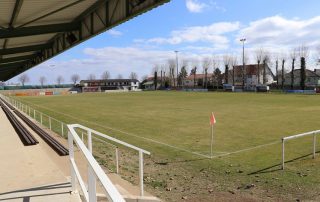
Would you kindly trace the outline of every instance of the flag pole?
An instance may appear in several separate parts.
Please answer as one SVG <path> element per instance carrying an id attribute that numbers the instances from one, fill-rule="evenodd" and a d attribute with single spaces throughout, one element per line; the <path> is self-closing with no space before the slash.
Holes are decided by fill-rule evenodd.
<path id="1" fill-rule="evenodd" d="M 214 129 L 213 131 L 213 125 L 211 125 L 211 159 L 213 156 L 213 133 Z"/>

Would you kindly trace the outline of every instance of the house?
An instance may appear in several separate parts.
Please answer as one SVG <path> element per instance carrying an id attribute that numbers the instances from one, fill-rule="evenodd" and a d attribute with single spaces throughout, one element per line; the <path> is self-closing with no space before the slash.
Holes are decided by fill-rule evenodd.
<path id="1" fill-rule="evenodd" d="M 80 83 L 80 87 L 82 88 L 82 92 L 102 92 L 106 90 L 126 90 L 133 91 L 138 89 L 139 87 L 139 81 L 136 79 L 109 79 L 105 80 L 81 80 Z"/>
<path id="2" fill-rule="evenodd" d="M 312 71 L 308 69 L 306 69 L 306 75 L 305 86 L 310 88 L 314 88 L 315 87 L 320 86 L 320 75 L 316 72 L 320 73 L 319 70 L 316 70 Z M 293 71 L 294 79 L 293 85 L 295 89 L 299 89 L 300 88 L 301 76 L 301 69 L 296 69 Z M 284 85 L 287 89 L 288 88 L 291 86 L 291 80 L 292 82 L 291 76 L 291 72 L 284 74 Z M 282 79 L 280 75 L 279 77 L 279 84 L 283 83 L 282 82 Z"/>
<path id="3" fill-rule="evenodd" d="M 249 65 L 245 65 L 244 78 L 244 83 L 245 87 L 249 90 L 254 90 L 256 86 L 262 84 L 269 85 L 273 83 L 274 83 L 274 79 L 275 77 L 268 65 L 266 66 L 265 75 L 265 81 L 263 78 L 264 72 L 264 68 L 263 64 L 259 64 L 259 69 L 257 64 L 251 64 Z M 228 73 L 228 82 L 225 81 L 225 76 L 223 82 L 226 83 L 231 84 L 234 86 L 238 86 L 242 87 L 243 85 L 243 65 L 238 65 L 233 67 L 233 69 L 229 70 Z M 258 72 L 259 72 L 260 78 L 259 80 Z M 233 75 L 234 73 L 234 77 L 233 79 Z"/>
<path id="4" fill-rule="evenodd" d="M 155 84 L 154 77 L 149 77 L 145 79 L 141 84 L 145 90 L 155 90 Z M 170 78 L 168 77 L 164 77 L 158 76 L 157 79 L 157 89 L 166 88 L 170 85 L 169 84 Z"/>
<path id="5" fill-rule="evenodd" d="M 206 75 L 204 74 L 195 74 L 197 75 L 192 74 L 191 75 L 184 79 L 182 83 L 183 83 L 183 86 L 188 87 L 193 87 L 204 86 L 205 81 L 206 79 Z M 212 79 L 213 75 L 212 73 L 208 73 L 207 76 L 207 82 L 209 83 Z"/>

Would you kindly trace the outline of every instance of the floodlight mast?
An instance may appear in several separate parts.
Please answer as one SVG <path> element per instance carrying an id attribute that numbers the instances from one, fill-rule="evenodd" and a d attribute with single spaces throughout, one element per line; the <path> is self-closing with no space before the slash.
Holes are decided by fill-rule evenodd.
<path id="1" fill-rule="evenodd" d="M 240 38 L 240 42 L 242 42 L 243 49 L 242 54 L 243 67 L 242 71 L 242 75 L 243 79 L 242 77 L 243 91 L 245 87 L 244 88 L 245 84 L 245 81 L 244 76 L 245 78 L 244 74 L 245 70 L 245 56 L 244 45 L 246 41 L 246 38 L 242 38 L 241 40 Z"/>

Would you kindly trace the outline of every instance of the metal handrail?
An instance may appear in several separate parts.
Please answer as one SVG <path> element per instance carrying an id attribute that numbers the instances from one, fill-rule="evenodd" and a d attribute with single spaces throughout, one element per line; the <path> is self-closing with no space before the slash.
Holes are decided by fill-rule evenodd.
<path id="1" fill-rule="evenodd" d="M 72 125 L 68 125 L 70 132 L 72 132 L 76 133 L 75 128 L 81 129 L 87 131 L 88 144 L 88 148 L 91 153 L 92 153 L 92 134 L 94 134 L 103 138 L 108 139 L 108 140 L 124 146 L 132 149 L 138 151 L 139 155 L 139 178 L 140 192 L 140 196 L 144 196 L 144 191 L 143 172 L 143 154 L 151 155 L 150 154 L 150 152 L 130 144 L 112 137 L 92 129 L 79 124 L 70 124 Z M 117 174 L 118 172 L 118 150 L 116 147 L 116 152 Z"/>
<path id="2" fill-rule="evenodd" d="M 124 198 L 123 198 L 119 192 L 100 166 L 91 153 L 81 140 L 72 126 L 73 125 L 68 125 L 69 132 L 68 135 L 69 148 L 69 152 L 71 167 L 71 178 L 72 190 L 76 192 L 76 177 L 80 183 L 80 186 L 83 192 L 88 194 L 84 194 L 85 198 L 90 202 L 93 201 L 97 201 L 96 196 L 96 176 L 101 183 L 107 194 L 108 200 L 118 202 L 125 202 Z M 76 164 L 74 160 L 74 148 L 73 143 L 76 143 L 80 150 L 83 154 L 88 163 L 88 192 L 85 188 L 81 175 L 80 175 Z"/>
<path id="3" fill-rule="evenodd" d="M 312 131 L 295 135 L 284 137 L 282 139 L 282 170 L 284 170 L 285 164 L 284 166 L 285 162 L 285 141 L 293 139 L 300 138 L 306 136 L 313 135 L 313 159 L 315 159 L 316 155 L 316 135 L 320 134 L 320 130 L 314 130 L 316 131 Z"/>

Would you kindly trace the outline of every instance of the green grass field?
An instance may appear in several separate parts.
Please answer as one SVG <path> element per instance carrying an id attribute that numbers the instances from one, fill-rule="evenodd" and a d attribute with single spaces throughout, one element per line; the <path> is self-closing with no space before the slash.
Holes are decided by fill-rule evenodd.
<path id="1" fill-rule="evenodd" d="M 152 162 L 167 162 L 173 170 L 178 167 L 185 169 L 186 175 L 195 176 L 200 184 L 212 177 L 209 182 L 217 183 L 216 189 L 222 191 L 233 189 L 242 194 L 248 194 L 256 198 L 280 198 L 284 200 L 301 199 L 313 200 L 320 191 L 320 161 L 304 155 L 310 154 L 312 150 L 312 137 L 308 137 L 290 141 L 286 146 L 286 159 L 291 160 L 297 158 L 304 157 L 287 163 L 285 172 L 280 170 L 281 155 L 281 137 L 319 129 L 320 96 L 312 95 L 266 94 L 242 93 L 198 93 L 176 92 L 140 92 L 138 93 L 108 94 L 101 93 L 97 94 L 93 93 L 63 96 L 23 97 L 13 97 L 40 111 L 66 123 L 78 123 L 110 135 L 148 150 L 152 153 Z M 207 159 L 202 156 L 210 154 L 210 131 L 209 118 L 212 111 L 216 115 L 217 123 L 214 128 L 214 159 Z M 164 193 L 158 189 L 154 191 L 166 200 L 170 199 L 176 192 Z M 246 190 L 245 184 L 255 184 L 254 188 Z M 208 177 L 200 176 L 203 170 L 206 170 Z M 171 181 L 167 180 L 162 187 L 170 186 Z M 202 196 L 209 195 L 206 191 Z M 178 180 L 178 184 L 184 183 Z"/>

